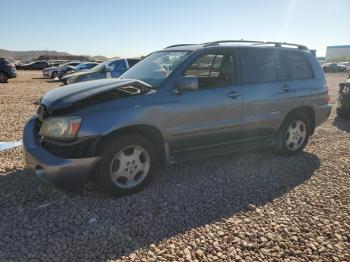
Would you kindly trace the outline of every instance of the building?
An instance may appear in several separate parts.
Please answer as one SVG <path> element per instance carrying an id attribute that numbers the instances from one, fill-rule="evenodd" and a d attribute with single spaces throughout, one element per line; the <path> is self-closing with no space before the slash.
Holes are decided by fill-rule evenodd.
<path id="1" fill-rule="evenodd" d="M 326 60 L 329 61 L 350 61 L 350 45 L 340 45 L 338 46 L 327 46 L 326 55 Z"/>

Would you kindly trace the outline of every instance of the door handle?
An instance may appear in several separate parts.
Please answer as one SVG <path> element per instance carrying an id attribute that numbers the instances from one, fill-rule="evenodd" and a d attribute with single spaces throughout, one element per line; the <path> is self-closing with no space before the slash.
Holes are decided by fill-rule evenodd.
<path id="1" fill-rule="evenodd" d="M 282 86 L 282 90 L 286 92 L 290 91 L 291 90 L 291 86 L 290 86 L 286 84 Z"/>
<path id="2" fill-rule="evenodd" d="M 234 99 L 240 96 L 240 93 L 233 91 L 231 92 L 227 95 L 227 96 L 232 99 Z"/>

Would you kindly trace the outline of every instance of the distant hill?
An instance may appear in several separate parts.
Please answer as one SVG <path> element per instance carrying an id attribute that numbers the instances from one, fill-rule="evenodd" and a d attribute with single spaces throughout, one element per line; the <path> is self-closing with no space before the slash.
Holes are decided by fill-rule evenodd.
<path id="1" fill-rule="evenodd" d="M 72 55 L 66 52 L 49 51 L 43 50 L 23 51 L 13 51 L 2 49 L 0 49 L 0 57 L 3 57 L 15 60 L 21 59 L 25 60 L 30 59 L 35 59 L 39 57 L 39 56 L 46 55 L 63 56 L 67 56 Z"/>
<path id="2" fill-rule="evenodd" d="M 104 56 L 98 55 L 96 56 L 87 56 L 92 60 L 96 60 L 105 61 L 109 59 L 110 58 L 108 58 Z"/>

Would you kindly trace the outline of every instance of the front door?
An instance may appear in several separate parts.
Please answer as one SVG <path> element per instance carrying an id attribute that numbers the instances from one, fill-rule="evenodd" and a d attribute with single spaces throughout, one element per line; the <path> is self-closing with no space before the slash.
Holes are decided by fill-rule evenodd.
<path id="1" fill-rule="evenodd" d="M 235 84 L 235 63 L 233 51 L 226 51 L 224 52 L 212 52 L 201 56 L 184 71 L 183 76 L 189 75 L 198 77 L 199 86 L 198 90 L 192 91 L 186 91 L 181 94 L 174 94 L 176 102 L 169 113 L 171 123 L 171 127 L 167 130 L 171 138 L 170 151 L 178 151 L 196 149 L 203 147 L 214 146 L 223 143 L 232 142 L 235 138 L 235 134 L 238 133 L 241 119 L 241 107 L 242 103 L 241 90 L 242 87 Z"/>

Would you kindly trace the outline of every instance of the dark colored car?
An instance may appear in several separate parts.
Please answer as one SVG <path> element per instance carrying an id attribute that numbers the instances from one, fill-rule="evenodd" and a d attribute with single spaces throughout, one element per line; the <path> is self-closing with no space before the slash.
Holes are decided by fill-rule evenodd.
<path id="1" fill-rule="evenodd" d="M 0 83 L 5 83 L 9 80 L 8 79 L 16 77 L 16 68 L 14 63 L 4 58 L 0 58 Z"/>
<path id="2" fill-rule="evenodd" d="M 338 116 L 346 116 L 350 117 L 350 76 L 349 74 L 349 79 L 339 84 L 339 97 L 337 111 Z"/>
<path id="3" fill-rule="evenodd" d="M 276 153 L 285 156 L 293 156 L 302 152 L 314 130 L 329 117 L 331 110 L 329 103 L 328 88 L 323 71 L 313 52 L 301 45 L 271 42 L 248 42 L 232 40 L 192 45 L 175 45 L 150 54 L 118 78 L 97 80 L 62 86 L 51 90 L 44 95 L 37 110 L 37 114 L 30 119 L 25 126 L 23 140 L 26 167 L 37 175 L 48 179 L 57 185 L 64 187 L 80 186 L 89 178 L 94 178 L 106 191 L 119 195 L 131 194 L 141 190 L 151 179 L 156 169 L 174 163 L 197 158 L 203 158 L 249 148 L 272 147 Z"/>
<path id="4" fill-rule="evenodd" d="M 325 63 L 327 64 L 323 64 L 322 67 L 324 72 L 334 73 L 337 72 L 346 72 L 346 66 L 337 64 L 338 63 Z"/>
<path id="5" fill-rule="evenodd" d="M 16 68 L 20 70 L 42 70 L 50 66 L 50 64 L 46 61 L 36 61 L 26 64 L 17 65 Z"/>
<path id="6" fill-rule="evenodd" d="M 69 84 L 87 81 L 101 79 L 112 78 L 116 78 L 121 75 L 131 67 L 141 60 L 140 59 L 134 58 L 126 59 L 112 59 L 104 62 L 94 67 L 90 70 L 83 72 L 79 72 L 67 75 L 62 77 L 61 80 L 64 84 Z"/>

